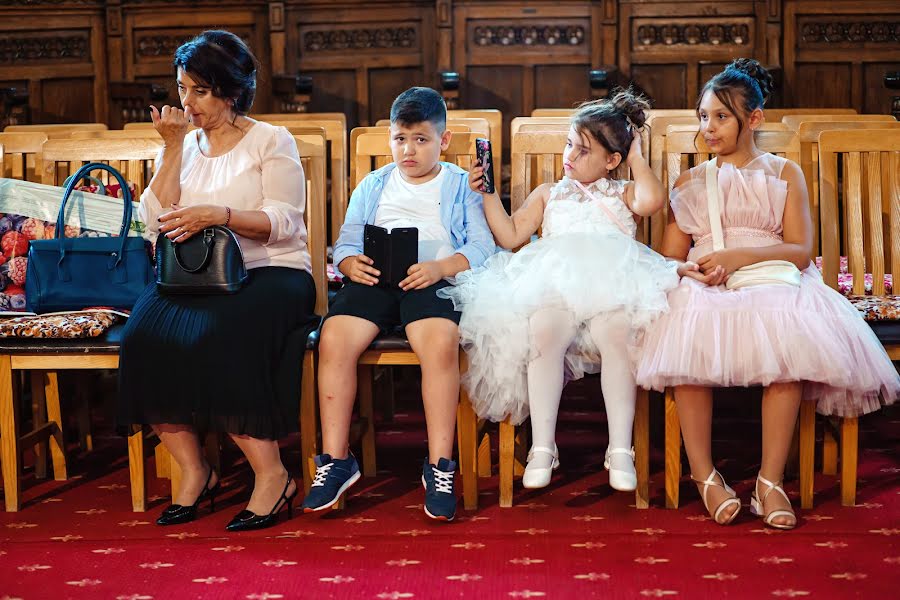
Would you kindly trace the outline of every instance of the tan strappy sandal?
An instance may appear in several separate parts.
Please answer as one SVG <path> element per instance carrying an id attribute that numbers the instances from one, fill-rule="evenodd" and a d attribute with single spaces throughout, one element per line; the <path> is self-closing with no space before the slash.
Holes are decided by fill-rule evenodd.
<path id="1" fill-rule="evenodd" d="M 785 509 L 778 509 L 765 513 L 764 508 L 765 503 L 770 493 L 774 490 L 781 494 L 790 505 L 790 500 L 781 486 L 781 482 L 773 483 L 758 474 L 756 488 L 759 482 L 768 487 L 760 501 L 755 488 L 751 498 L 751 505 L 750 509 L 752 514 L 762 517 L 765 524 L 776 529 L 787 530 L 795 528 L 797 523 L 796 515 L 793 510 Z M 775 518 L 785 516 L 790 517 L 794 520 L 792 524 L 778 523 L 774 522 Z"/>
<path id="2" fill-rule="evenodd" d="M 693 481 L 704 486 L 702 490 L 702 498 L 704 505 L 713 518 L 716 523 L 720 525 L 727 525 L 733 522 L 740 511 L 741 507 L 741 503 L 733 489 L 725 483 L 724 479 L 718 471 L 714 468 L 708 477 L 702 481 L 690 476 Z M 710 486 L 715 486 L 723 488 L 731 497 L 724 500 L 712 511 L 709 506 L 707 499 L 707 493 Z M 736 505 L 737 509 L 724 521 L 719 521 L 719 517 L 727 507 Z M 716 476 L 721 480 L 721 483 L 715 480 Z"/>

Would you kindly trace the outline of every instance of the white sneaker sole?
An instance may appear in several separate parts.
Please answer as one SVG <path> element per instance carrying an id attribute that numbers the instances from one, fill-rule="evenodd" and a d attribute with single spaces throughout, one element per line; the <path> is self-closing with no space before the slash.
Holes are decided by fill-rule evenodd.
<path id="1" fill-rule="evenodd" d="M 316 508 L 303 508 L 304 513 L 317 512 L 330 508 L 339 501 L 344 492 L 345 492 L 360 479 L 361 474 L 358 470 L 354 475 L 349 478 L 339 489 L 333 500 L 328 503 Z"/>

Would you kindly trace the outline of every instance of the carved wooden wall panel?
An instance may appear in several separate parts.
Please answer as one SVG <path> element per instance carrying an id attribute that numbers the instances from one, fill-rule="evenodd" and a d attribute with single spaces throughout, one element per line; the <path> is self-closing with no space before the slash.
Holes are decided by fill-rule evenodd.
<path id="1" fill-rule="evenodd" d="M 345 111 L 350 125 L 367 124 L 386 116 L 394 95 L 412 85 L 438 86 L 440 70 L 454 70 L 460 74 L 460 107 L 499 107 L 508 119 L 540 107 L 568 107 L 591 96 L 587 71 L 612 64 L 625 82 L 633 80 L 662 108 L 693 106 L 702 83 L 736 56 L 749 56 L 781 69 L 784 84 L 772 103 L 783 106 L 851 106 L 866 112 L 889 112 L 894 93 L 883 87 L 884 72 L 900 70 L 900 4 L 891 0 L 137 0 L 0 0 L 0 86 L 27 88 L 33 122 L 102 121 L 118 126 L 120 108 L 111 109 L 110 82 L 154 82 L 169 89 L 169 102 L 176 101 L 171 65 L 172 52 L 182 41 L 207 28 L 227 28 L 246 38 L 262 62 L 255 111 L 272 110 L 271 74 L 304 74 L 314 78 L 308 111 Z"/>
<path id="2" fill-rule="evenodd" d="M 619 17 L 618 66 L 654 99 L 653 105 L 658 108 L 681 108 L 694 105 L 698 93 L 706 79 L 718 70 L 710 65 L 724 65 L 737 56 L 755 57 L 765 63 L 769 62 L 766 52 L 764 3 L 749 1 L 682 2 L 673 1 L 619 0 Z"/>
<path id="3" fill-rule="evenodd" d="M 54 11 L 44 11 L 36 18 L 36 9 L 19 2 L 4 0 L 0 4 L 3 16 L 0 26 L 0 86 L 26 85 L 29 92 L 31 118 L 44 122 L 62 122 L 72 118 L 82 121 L 93 121 L 106 116 L 106 53 L 103 32 L 102 1 L 90 1 L 56 2 Z M 62 4 L 67 10 L 60 10 Z"/>
<path id="4" fill-rule="evenodd" d="M 811 106 L 853 106 L 868 112 L 890 112 L 892 94 L 882 86 L 884 72 L 900 70 L 900 4 L 892 1 L 862 0 L 829 1 L 785 0 L 784 39 L 785 67 L 785 92 L 795 104 Z"/>
<path id="5" fill-rule="evenodd" d="M 254 107 L 258 112 L 268 111 L 270 104 L 270 89 L 267 83 L 271 70 L 266 21 L 268 13 L 264 2 L 259 1 L 223 6 L 211 3 L 185 8 L 163 0 L 154 2 L 133 3 L 122 8 L 122 51 L 119 56 L 111 57 L 111 72 L 121 72 L 122 80 L 160 83 L 169 90 L 169 103 L 178 101 L 172 65 L 174 51 L 183 43 L 206 29 L 226 29 L 241 37 L 253 50 L 263 67 L 258 76 L 258 89 Z"/>
<path id="6" fill-rule="evenodd" d="M 314 73 L 315 81 L 310 111 L 326 106 L 329 111 L 347 109 L 349 125 L 365 125 L 386 117 L 392 100 L 399 92 L 414 85 L 436 86 L 435 2 L 392 2 L 381 0 L 366 2 L 330 2 L 317 0 L 285 2 L 286 55 L 285 62 L 288 72 Z M 321 79 L 331 78 L 333 73 L 337 80 L 319 83 Z"/>

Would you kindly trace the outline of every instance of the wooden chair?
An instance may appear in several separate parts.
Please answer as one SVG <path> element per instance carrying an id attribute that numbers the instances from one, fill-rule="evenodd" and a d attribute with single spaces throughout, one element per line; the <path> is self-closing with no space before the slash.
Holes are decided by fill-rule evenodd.
<path id="1" fill-rule="evenodd" d="M 776 108 L 764 109 L 764 114 L 766 121 L 771 122 L 781 121 L 785 116 L 792 115 L 854 115 L 858 112 L 852 108 L 804 108 Z"/>
<path id="2" fill-rule="evenodd" d="M 0 443 L 6 505 L 7 511 L 17 511 L 20 505 L 19 484 L 19 459 L 21 448 L 49 440 L 55 480 L 66 480 L 66 457 L 56 372 L 65 369 L 115 369 L 118 365 L 118 342 L 108 336 L 95 340 L 55 340 L 44 342 L 8 339 L 0 345 Z M 51 140 L 43 145 L 41 175 L 44 183 L 52 185 L 62 184 L 57 178 L 57 163 L 65 163 L 76 170 L 85 161 L 102 161 L 112 163 L 122 171 L 124 177 L 142 186 L 147 168 L 143 162 L 153 163 L 162 142 L 132 139 L 103 141 Z M 31 371 L 32 393 L 38 396 L 37 401 L 46 403 L 47 421 L 36 429 L 23 435 L 18 435 L 19 423 L 12 385 L 14 372 Z M 133 503 L 138 501 L 133 488 Z"/>
<path id="3" fill-rule="evenodd" d="M 6 154 L 6 161 L 0 173 L 0 177 L 17 179 L 36 182 L 40 180 L 39 172 L 36 172 L 35 164 L 41 164 L 41 148 L 48 139 L 46 133 L 39 132 L 6 132 L 0 133 L 0 142 L 4 147 Z"/>
<path id="4" fill-rule="evenodd" d="M 821 132 L 831 130 L 896 129 L 900 135 L 900 124 L 892 118 L 888 121 L 882 120 L 825 120 L 821 119 L 797 121 L 793 119 L 805 119 L 809 117 L 785 117 L 782 122 L 791 129 L 796 130 L 801 144 L 800 166 L 803 172 L 810 198 L 811 215 L 814 229 L 814 252 L 817 256 L 821 254 L 820 233 L 819 172 L 818 145 L 818 137 Z M 867 117 L 876 115 L 858 115 Z"/>
<path id="5" fill-rule="evenodd" d="M 447 117 L 447 127 L 452 129 L 453 125 L 463 126 L 467 127 L 469 132 L 476 133 L 481 137 L 490 139 L 491 132 L 489 123 L 486 119 L 480 118 L 453 118 Z M 383 127 L 390 127 L 390 119 L 379 119 L 374 126 Z"/>
<path id="6" fill-rule="evenodd" d="M 358 177 L 358 173 L 364 173 L 363 177 L 371 171 L 366 168 L 360 171 L 357 165 L 357 155 L 356 150 L 358 137 L 368 133 L 389 134 L 389 126 L 368 126 L 354 128 L 350 133 L 350 147 L 351 151 L 350 160 L 350 188 L 354 190 L 362 179 Z M 377 155 L 370 158 L 374 161 L 375 168 L 379 168 L 393 161 L 392 156 L 389 152 L 387 155 Z M 455 134 L 467 134 L 471 133 L 470 126 L 463 124 L 452 124 L 448 123 L 447 128 Z"/>
<path id="7" fill-rule="evenodd" d="M 388 336 L 378 337 L 360 357 L 358 369 L 358 392 L 362 425 L 362 471 L 364 476 L 374 476 L 376 472 L 373 398 L 372 387 L 374 366 L 417 365 L 418 360 L 405 336 Z M 463 489 L 464 505 L 467 510 L 475 510 L 478 500 L 475 455 L 475 415 L 465 391 L 461 386 L 457 417 L 458 459 Z M 308 493 L 315 470 L 313 459 L 318 452 L 318 419 L 315 387 L 307 387 L 305 377 L 301 410 L 301 455 L 304 462 L 304 485 Z M 361 133 L 356 136 L 354 150 L 357 177 L 360 182 L 372 169 L 376 158 L 389 162 L 392 158 L 387 128 L 374 128 L 379 131 Z M 467 169 L 475 157 L 475 139 L 479 134 L 460 133 L 454 135 L 445 156 L 448 162 L 453 162 Z M 460 368 L 463 373 L 467 365 L 465 352 L 460 349 Z"/>
<path id="8" fill-rule="evenodd" d="M 841 251 L 847 255 L 849 270 L 853 277 L 853 295 L 865 295 L 864 274 L 870 272 L 873 277 L 872 297 L 885 297 L 884 274 L 900 274 L 900 182 L 897 175 L 900 170 L 900 137 L 895 127 L 890 129 L 822 131 L 818 138 L 820 203 L 822 214 L 823 277 L 826 283 L 836 289 Z M 845 506 L 855 506 L 856 494 L 858 445 L 858 418 L 840 418 L 841 503 Z M 889 335 L 886 326 L 897 324 L 875 322 L 872 326 L 892 360 L 900 360 L 900 342 L 895 335 Z M 842 244 L 840 221 L 847 223 Z M 837 172 L 840 162 L 842 175 L 840 180 Z"/>
<path id="9" fill-rule="evenodd" d="M 544 183 L 554 183 L 560 179 L 555 165 L 565 146 L 568 130 L 553 132 L 529 132 L 521 131 L 512 137 L 512 181 L 511 208 L 513 212 L 521 207 L 531 189 L 530 182 L 535 181 L 537 185 Z M 649 392 L 639 389 L 636 403 L 634 427 L 635 466 L 637 473 L 636 507 L 643 509 L 649 507 Z M 500 423 L 500 506 L 512 507 L 514 474 L 521 469 L 521 458 L 528 450 L 517 443 L 515 427 L 508 419 Z M 532 157 L 536 158 L 537 178 L 532 177 Z"/>
<path id="10" fill-rule="evenodd" d="M 341 113 L 335 113 L 343 117 L 319 118 L 315 119 L 307 118 L 297 118 L 290 114 L 269 114 L 253 115 L 253 118 L 278 126 L 293 127 L 301 126 L 306 127 L 322 127 L 325 131 L 326 139 L 330 161 L 331 192 L 330 205 L 331 228 L 329 242 L 333 244 L 336 240 L 346 212 L 349 194 L 348 181 L 348 137 L 346 125 L 346 117 Z M 318 116 L 332 113 L 317 113 Z"/>
<path id="11" fill-rule="evenodd" d="M 799 129 L 800 124 L 807 122 L 838 122 L 845 123 L 849 122 L 860 123 L 884 123 L 888 124 L 897 122 L 893 115 L 869 114 L 858 115 L 854 114 L 836 114 L 832 115 L 814 114 L 792 114 L 784 116 L 781 120 L 788 128 L 795 131 Z"/>
<path id="12" fill-rule="evenodd" d="M 670 125 L 667 129 L 664 155 L 667 171 L 667 185 L 670 192 L 683 169 L 701 164 L 714 156 L 693 125 Z M 679 503 L 679 485 L 681 478 L 681 440 L 680 427 L 672 388 L 667 388 L 665 394 L 665 471 L 666 507 L 677 508 Z M 799 439 L 801 507 L 805 509 L 812 508 L 814 474 L 813 470 L 815 431 L 815 403 L 806 401 L 801 403 L 799 418 Z M 755 133 L 755 140 L 758 148 L 799 163 L 800 143 L 796 134 L 784 128 L 764 126 Z"/>
<path id="13" fill-rule="evenodd" d="M 502 167 L 504 145 L 503 126 L 503 117 L 502 112 L 496 109 L 455 109 L 447 111 L 448 119 L 469 118 L 481 118 L 486 120 L 489 125 L 489 139 L 491 140 L 492 152 L 494 156 L 494 181 L 500 182 L 502 177 Z"/>
<path id="14" fill-rule="evenodd" d="M 67 137 L 72 131 L 87 131 L 108 130 L 107 124 L 101 123 L 72 123 L 70 124 L 44 124 L 22 125 L 10 125 L 5 127 L 3 131 L 8 133 L 15 132 L 44 132 L 51 138 L 62 136 Z"/>

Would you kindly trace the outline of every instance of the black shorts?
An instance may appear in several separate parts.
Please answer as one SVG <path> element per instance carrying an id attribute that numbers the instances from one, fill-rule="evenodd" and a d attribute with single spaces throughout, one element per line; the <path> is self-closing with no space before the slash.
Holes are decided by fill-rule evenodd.
<path id="1" fill-rule="evenodd" d="M 409 323 L 426 318 L 446 318 L 459 325 L 461 313 L 455 310 L 451 300 L 436 296 L 437 290 L 451 285 L 445 279 L 424 289 L 404 291 L 399 288 L 390 289 L 356 283 L 344 277 L 344 286 L 338 291 L 330 307 L 327 317 L 342 315 L 358 317 L 370 321 L 378 326 L 382 334 L 388 333 L 399 326 L 406 327 Z"/>

